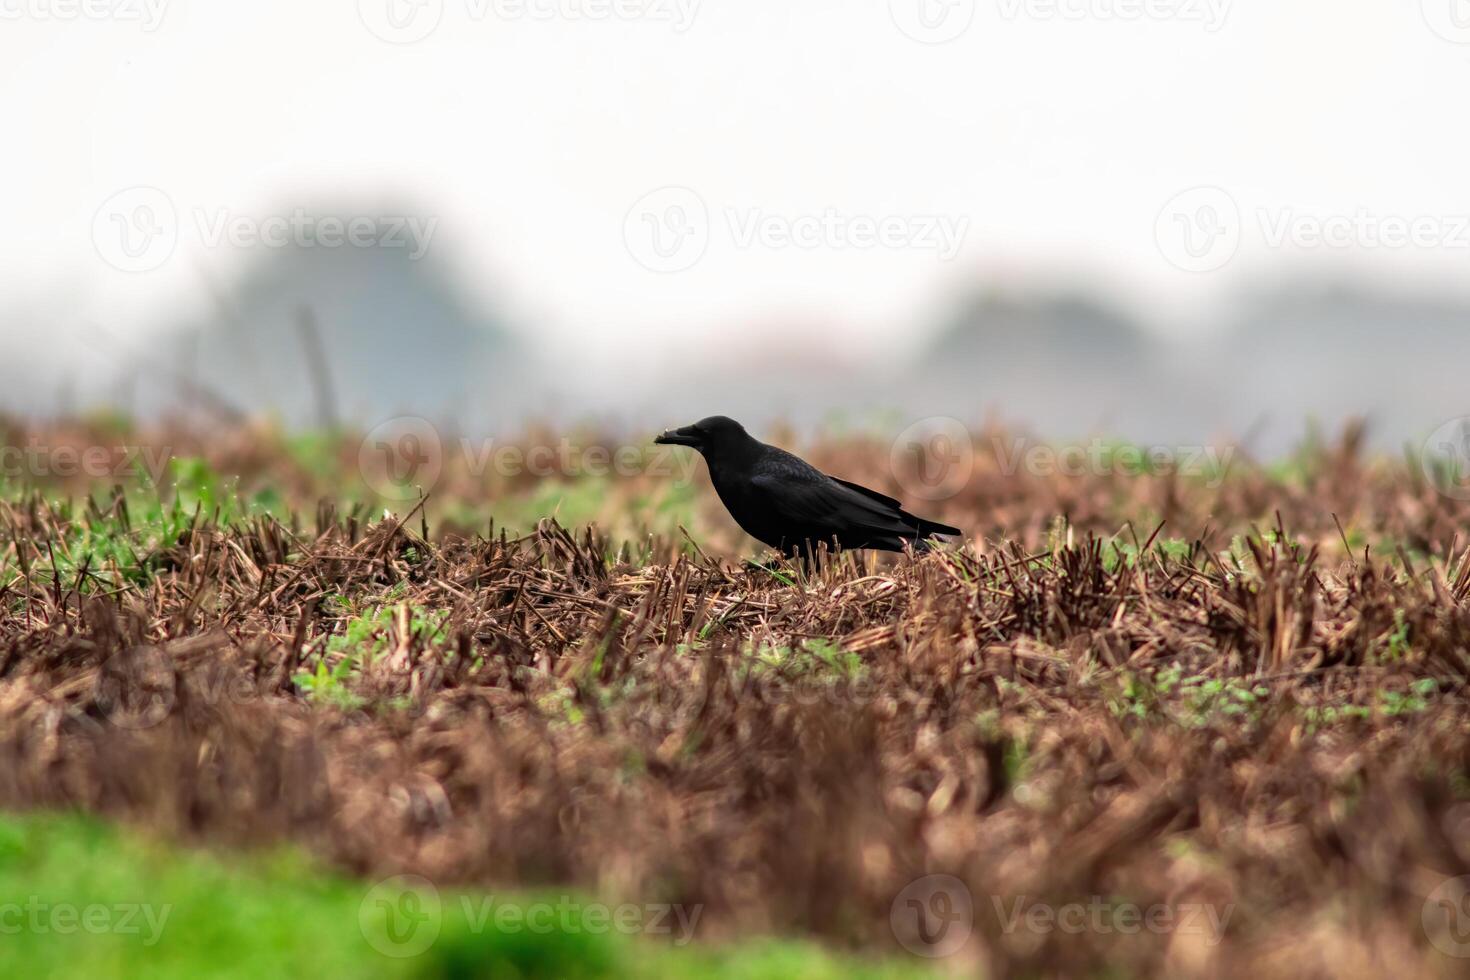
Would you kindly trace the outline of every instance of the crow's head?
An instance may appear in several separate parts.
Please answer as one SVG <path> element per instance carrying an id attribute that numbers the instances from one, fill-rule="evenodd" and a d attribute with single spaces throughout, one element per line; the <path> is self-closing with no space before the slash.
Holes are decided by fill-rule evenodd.
<path id="1" fill-rule="evenodd" d="M 656 444 L 689 446 L 703 453 L 737 443 L 749 438 L 740 423 L 724 416 L 711 416 L 690 425 L 665 431 L 655 439 Z"/>

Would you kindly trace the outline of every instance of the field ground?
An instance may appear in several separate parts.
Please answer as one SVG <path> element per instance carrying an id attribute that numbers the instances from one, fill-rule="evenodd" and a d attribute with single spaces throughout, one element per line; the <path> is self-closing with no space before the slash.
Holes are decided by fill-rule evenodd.
<path id="1" fill-rule="evenodd" d="M 471 468 L 447 454 L 424 503 L 373 498 L 355 436 L 133 429 L 99 419 L 6 429 L 3 445 L 27 448 L 24 470 L 0 476 L 0 841 L 0 931 L 31 974 L 192 975 L 213 958 L 240 976 L 823 976 L 973 973 L 995 976 L 1461 976 L 1470 962 L 1470 503 L 1432 486 L 1418 460 L 1368 458 L 1354 430 L 1270 466 L 1239 458 L 1225 471 L 1189 474 L 1117 449 L 1074 474 L 1008 469 L 988 432 L 975 436 L 973 468 L 954 494 L 912 506 L 973 534 L 928 556 L 842 556 L 813 569 L 776 562 L 731 527 L 699 473 L 689 482 L 646 459 L 634 474 L 542 476 Z M 886 442 L 857 433 L 796 447 L 824 469 L 905 497 Z M 58 466 L 59 448 L 168 447 L 159 478 Z M 511 917 L 481 915 L 490 895 Z M 527 433 L 525 449 L 561 435 Z"/>

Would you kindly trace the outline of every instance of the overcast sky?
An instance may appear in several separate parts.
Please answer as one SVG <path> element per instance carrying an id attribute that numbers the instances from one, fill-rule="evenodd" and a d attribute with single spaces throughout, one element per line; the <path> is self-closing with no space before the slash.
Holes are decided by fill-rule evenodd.
<path id="1" fill-rule="evenodd" d="M 334 0 L 329 1 L 0 0 L 1 182 L 0 306 L 47 333 L 87 319 L 128 337 L 207 306 L 199 269 L 226 281 L 262 233 L 291 234 L 266 219 L 334 206 L 417 209 L 421 244 L 454 267 L 467 286 L 521 322 L 545 327 L 558 349 L 596 357 L 755 326 L 816 344 L 841 329 L 849 354 L 888 353 L 935 316 L 965 281 L 1083 283 L 1182 330 L 1242 280 L 1287 271 L 1336 268 L 1409 288 L 1465 288 L 1470 255 L 1469 127 L 1470 5 L 1461 0 L 1397 2 L 1173 0 Z M 162 230 L 160 251 L 118 254 L 119 236 Z"/>

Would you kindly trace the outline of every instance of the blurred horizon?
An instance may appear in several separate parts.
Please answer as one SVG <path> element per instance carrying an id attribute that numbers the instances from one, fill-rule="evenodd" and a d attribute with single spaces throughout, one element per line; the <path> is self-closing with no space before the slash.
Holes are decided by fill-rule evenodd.
<path id="1" fill-rule="evenodd" d="M 1058 439 L 1096 433 L 1161 444 L 1241 439 L 1268 456 L 1289 449 L 1313 421 L 1330 430 L 1362 416 L 1374 446 L 1394 449 L 1465 413 L 1457 367 L 1470 352 L 1470 214 L 1460 166 L 1470 148 L 1455 98 L 1470 78 L 1470 33 L 1439 0 L 1347 15 L 1322 0 L 1273 9 L 1180 0 L 1148 5 L 898 0 L 859 6 L 647 0 L 621 5 L 372 0 L 307 10 L 272 1 L 233 11 L 186 0 L 115 1 L 66 19 L 42 4 L 14 8 L 0 43 L 12 145 L 0 181 L 11 233 L 0 238 L 0 317 L 11 354 L 0 367 L 0 410 L 30 416 L 110 406 L 144 416 L 198 408 L 198 398 L 297 427 L 419 413 L 479 430 L 594 417 L 649 427 L 722 412 L 760 426 L 854 414 L 1006 420 Z"/>

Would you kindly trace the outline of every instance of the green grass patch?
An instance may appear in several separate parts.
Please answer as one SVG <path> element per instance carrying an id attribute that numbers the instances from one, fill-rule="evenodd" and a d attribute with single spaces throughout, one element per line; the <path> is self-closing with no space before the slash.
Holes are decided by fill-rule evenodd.
<path id="1" fill-rule="evenodd" d="M 376 885 L 324 873 L 299 853 L 285 851 L 226 860 L 212 853 L 169 847 L 73 813 L 0 816 L 0 944 L 8 975 L 33 977 L 168 978 L 388 977 L 587 978 L 600 977 L 819 978 L 926 976 L 920 964 L 901 961 L 873 964 L 839 958 L 808 944 L 766 941 L 722 948 L 674 944 L 688 935 L 689 913 L 664 919 L 669 931 L 654 937 L 627 935 L 632 906 L 600 906 L 576 895 L 478 895 L 401 886 L 398 878 Z M 640 909 L 641 923 L 653 923 L 654 912 Z"/>

